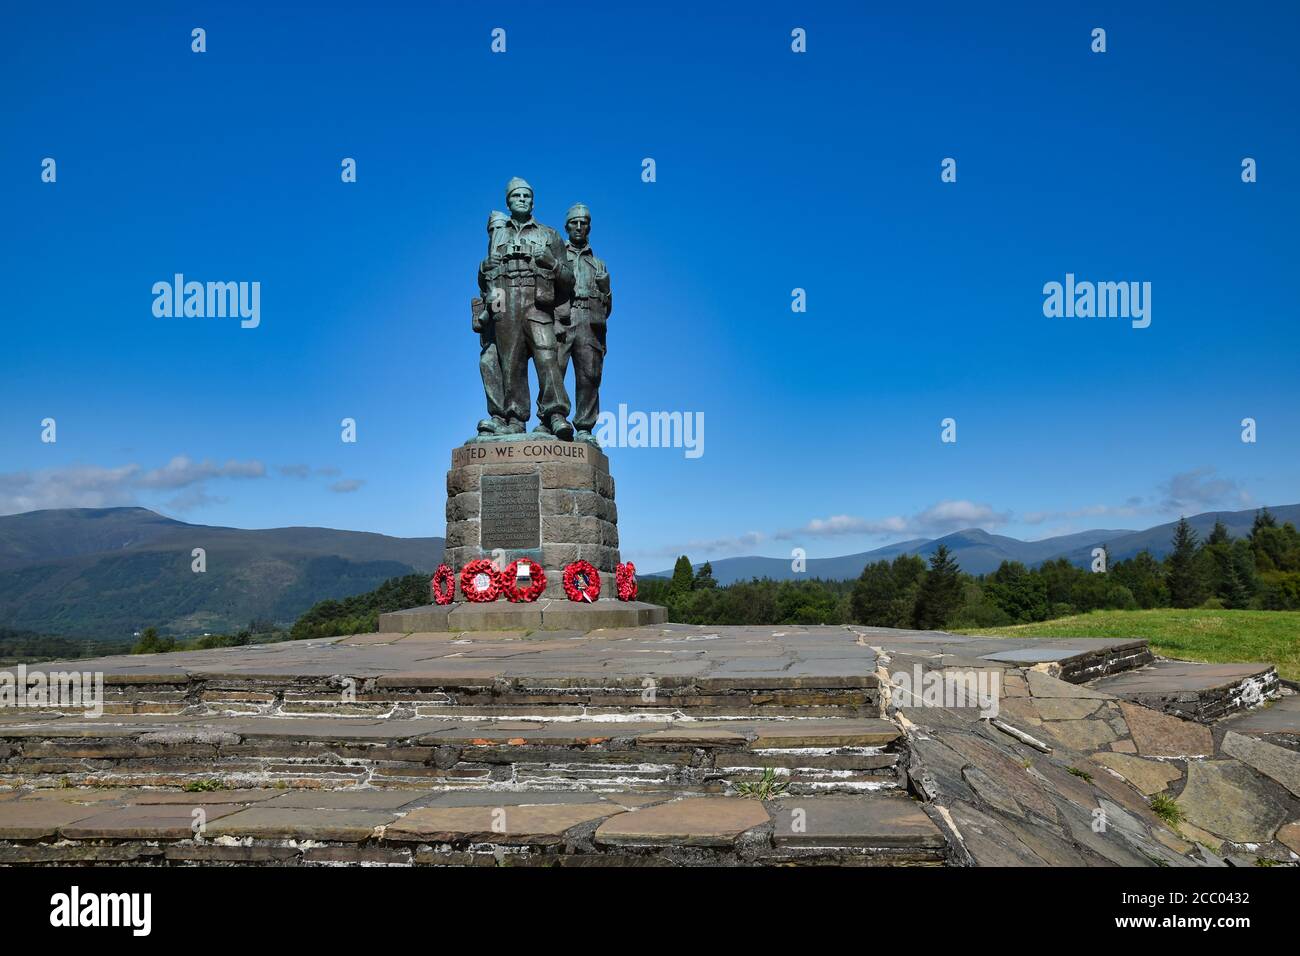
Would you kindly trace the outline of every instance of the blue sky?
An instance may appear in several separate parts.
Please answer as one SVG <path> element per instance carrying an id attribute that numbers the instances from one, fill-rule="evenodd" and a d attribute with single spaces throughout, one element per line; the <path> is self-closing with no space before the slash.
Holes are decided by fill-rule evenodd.
<path id="1" fill-rule="evenodd" d="M 593 246 L 611 268 L 616 298 L 602 396 L 605 407 L 704 413 L 705 450 L 612 448 L 624 556 L 653 571 L 683 550 L 697 560 L 741 553 L 835 555 L 972 525 L 1031 539 L 1087 527 L 1141 528 L 1187 512 L 1299 501 L 1296 244 L 1300 12 L 1288 2 L 1241 10 L 1222 4 L 748 4 L 714 10 L 705 4 L 411 4 L 139 3 L 9 11 L 0 42 L 5 137 L 0 153 L 4 343 L 0 380 L 0 511 L 139 503 L 193 522 L 251 527 L 309 524 L 408 535 L 441 534 L 449 450 L 470 436 L 484 409 L 467 309 L 487 218 L 512 174 L 531 180 L 541 220 L 556 227 L 576 199 L 593 209 Z M 1044 318 L 1042 286 L 1071 272 L 1081 279 L 1152 283 L 1152 322 Z M 180 272 L 190 279 L 261 282 L 261 322 L 153 317 L 151 286 Z M 357 159 L 358 182 L 340 182 L 341 158 Z M 190 52 L 191 28 L 207 29 L 207 53 Z M 957 419 L 957 443 L 940 443 L 942 418 Z M 342 418 L 357 419 L 358 442 L 339 441 Z M 1259 182 L 1241 182 L 1242 158 L 1257 159 Z M 507 53 L 490 53 L 492 28 L 507 30 Z M 1092 28 L 1107 29 L 1107 53 L 1090 52 Z M 790 51 L 792 28 L 806 28 L 808 53 Z M 957 159 L 957 183 L 939 181 L 944 157 Z M 1258 420 L 1258 442 L 1239 440 L 1245 416 Z M 41 183 L 42 158 L 57 160 L 57 183 Z M 790 311 L 793 288 L 807 289 L 807 313 Z M 57 443 L 40 442 L 43 418 L 57 420 Z M 641 182 L 643 158 L 656 159 L 657 182 Z"/>

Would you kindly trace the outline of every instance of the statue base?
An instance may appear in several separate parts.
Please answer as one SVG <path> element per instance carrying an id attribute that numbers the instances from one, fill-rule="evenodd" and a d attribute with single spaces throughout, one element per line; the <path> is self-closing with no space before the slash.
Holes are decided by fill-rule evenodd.
<path id="1" fill-rule="evenodd" d="M 493 602 L 477 603 L 462 601 L 443 606 L 433 605 L 380 614 L 379 631 L 383 633 L 508 630 L 569 630 L 585 632 L 597 629 L 628 628 L 667 623 L 667 612 L 664 607 L 643 602 L 601 599 L 590 603 L 540 598 L 531 603 L 514 603 L 501 598 Z"/>
<path id="2" fill-rule="evenodd" d="M 574 629 L 580 630 L 665 623 L 666 609 L 651 604 L 618 601 L 614 570 L 620 561 L 614 484 L 605 452 L 591 443 L 566 441 L 545 435 L 518 435 L 499 440 L 472 439 L 454 450 L 446 481 L 446 538 L 444 560 L 458 576 L 454 602 L 445 606 L 436 605 L 381 615 L 380 629 L 391 632 L 519 628 Z M 536 602 L 513 604 L 505 599 L 479 603 L 467 601 L 459 585 L 459 571 L 470 561 L 484 557 L 502 566 L 525 557 L 544 568 L 547 584 Z M 591 603 L 570 601 L 562 588 L 564 567 L 581 559 L 596 567 L 600 577 L 600 597 Z"/>

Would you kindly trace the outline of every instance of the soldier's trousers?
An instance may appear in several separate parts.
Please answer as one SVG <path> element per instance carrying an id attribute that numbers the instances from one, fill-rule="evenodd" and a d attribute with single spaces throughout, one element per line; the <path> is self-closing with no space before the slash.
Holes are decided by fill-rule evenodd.
<path id="1" fill-rule="evenodd" d="M 595 427 L 599 412 L 599 393 L 606 350 L 606 323 L 597 311 L 590 309 L 575 300 L 570 309 L 570 323 L 559 346 L 561 381 L 567 373 L 569 362 L 573 361 L 575 377 L 575 412 L 573 423 L 576 429 L 591 432 Z"/>
<path id="2" fill-rule="evenodd" d="M 495 316 L 494 327 L 496 344 L 504 385 L 506 419 L 523 423 L 528 422 L 530 406 L 528 359 L 532 357 L 538 380 L 537 410 L 540 423 L 547 425 L 553 415 L 568 416 L 570 406 L 560 366 L 552 313 L 538 307 L 533 300 L 531 287 L 509 289 L 503 312 Z"/>
<path id="3" fill-rule="evenodd" d="M 481 352 L 480 357 L 480 371 L 487 403 L 488 414 L 493 418 L 507 419 L 504 384 L 493 323 L 489 320 L 485 329 L 480 335 Z"/>

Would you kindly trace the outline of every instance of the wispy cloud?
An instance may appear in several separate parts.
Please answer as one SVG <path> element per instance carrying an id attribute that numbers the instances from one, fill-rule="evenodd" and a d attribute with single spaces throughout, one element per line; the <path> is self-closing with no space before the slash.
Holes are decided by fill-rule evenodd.
<path id="1" fill-rule="evenodd" d="M 866 518 L 847 515 L 837 515 L 826 518 L 814 518 L 800 528 L 778 531 L 774 537 L 781 541 L 812 537 L 865 536 L 916 536 L 939 535 L 970 527 L 994 528 L 1010 522 L 1012 515 L 1008 512 L 999 512 L 991 506 L 966 500 L 943 500 L 911 516 L 896 515 L 879 518 Z"/>
<path id="2" fill-rule="evenodd" d="M 218 463 L 208 459 L 198 461 L 181 454 L 161 467 L 148 469 L 137 463 L 108 468 L 97 466 L 77 465 L 61 468 L 0 473 L 0 514 L 59 508 L 99 508 L 140 504 L 142 497 L 164 492 L 181 492 L 164 503 L 174 511 L 183 511 L 224 500 L 206 494 L 206 483 L 213 480 L 262 478 L 266 473 L 265 464 L 255 460 Z"/>
<path id="3" fill-rule="evenodd" d="M 329 485 L 329 490 L 336 493 L 350 493 L 359 490 L 366 482 L 360 479 L 342 479 Z"/>
<path id="4" fill-rule="evenodd" d="M 228 460 L 222 465 L 207 459 L 196 461 L 184 455 L 173 457 L 165 466 L 138 473 L 133 482 L 138 488 L 171 489 L 185 488 L 215 478 L 260 478 L 266 476 L 266 466 L 261 462 Z"/>
<path id="5" fill-rule="evenodd" d="M 760 532 L 752 531 L 736 536 L 711 539 L 689 541 L 683 544 L 659 548 L 649 552 L 654 557 L 671 557 L 683 554 L 708 554 L 725 553 L 730 556 L 756 548 L 765 542 L 768 536 Z"/>
<path id="6" fill-rule="evenodd" d="M 1216 468 L 1205 466 L 1174 475 L 1170 480 L 1162 485 L 1161 490 L 1164 496 L 1162 505 L 1167 512 L 1191 513 L 1219 508 L 1244 509 L 1252 506 L 1253 498 L 1234 480 L 1216 476 Z"/>

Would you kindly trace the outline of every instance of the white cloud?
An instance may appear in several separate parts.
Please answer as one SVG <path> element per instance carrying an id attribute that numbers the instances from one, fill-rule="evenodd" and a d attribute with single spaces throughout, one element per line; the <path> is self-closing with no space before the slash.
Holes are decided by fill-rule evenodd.
<path id="1" fill-rule="evenodd" d="M 356 479 L 342 479 L 329 485 L 329 490 L 338 493 L 350 493 L 358 490 L 365 484 L 364 480 Z"/>
<path id="2" fill-rule="evenodd" d="M 0 473 L 0 514 L 11 514 L 43 509 L 116 507 L 142 504 L 140 499 L 162 491 L 187 491 L 168 500 L 165 506 L 182 511 L 225 500 L 206 495 L 205 483 L 211 480 L 264 477 L 266 470 L 262 462 L 230 460 L 221 465 L 206 459 L 198 463 L 184 454 L 174 458 L 164 466 L 148 470 L 135 463 L 110 468 L 80 465 L 61 468 Z"/>
<path id="3" fill-rule="evenodd" d="M 937 503 L 910 517 L 894 516 L 873 519 L 844 515 L 813 519 L 800 528 L 780 531 L 774 536 L 780 540 L 794 540 L 811 537 L 864 536 L 935 536 L 970 527 L 996 527 L 1006 524 L 1011 518 L 1010 514 L 995 511 L 991 506 L 964 500 L 946 500 Z"/>
<path id="4" fill-rule="evenodd" d="M 1213 467 L 1204 466 L 1174 475 L 1160 487 L 1164 497 L 1162 505 L 1167 512 L 1189 513 L 1224 508 L 1238 510 L 1249 508 L 1253 501 L 1252 496 L 1231 479 L 1215 477 L 1216 471 Z"/>
<path id="5" fill-rule="evenodd" d="M 135 497 L 130 486 L 140 471 L 140 466 L 132 464 L 113 468 L 93 466 L 74 466 L 70 468 L 0 473 L 0 513 L 9 514 L 54 508 L 78 507 L 89 508 L 111 507 L 132 504 Z"/>
<path id="6" fill-rule="evenodd" d="M 709 554 L 724 552 L 733 557 L 737 552 L 744 552 L 760 545 L 768 538 L 762 532 L 751 531 L 738 536 L 703 540 L 694 540 L 681 545 L 660 548 L 646 553 L 657 557 L 678 556 L 684 554 L 702 553 Z"/>
<path id="7" fill-rule="evenodd" d="M 191 486 L 212 478 L 263 478 L 266 473 L 265 465 L 258 461 L 241 462 L 231 459 L 221 465 L 209 459 L 198 462 L 185 455 L 175 456 L 165 467 L 150 470 L 139 475 L 135 482 L 138 487 L 145 488 L 177 489 Z"/>

